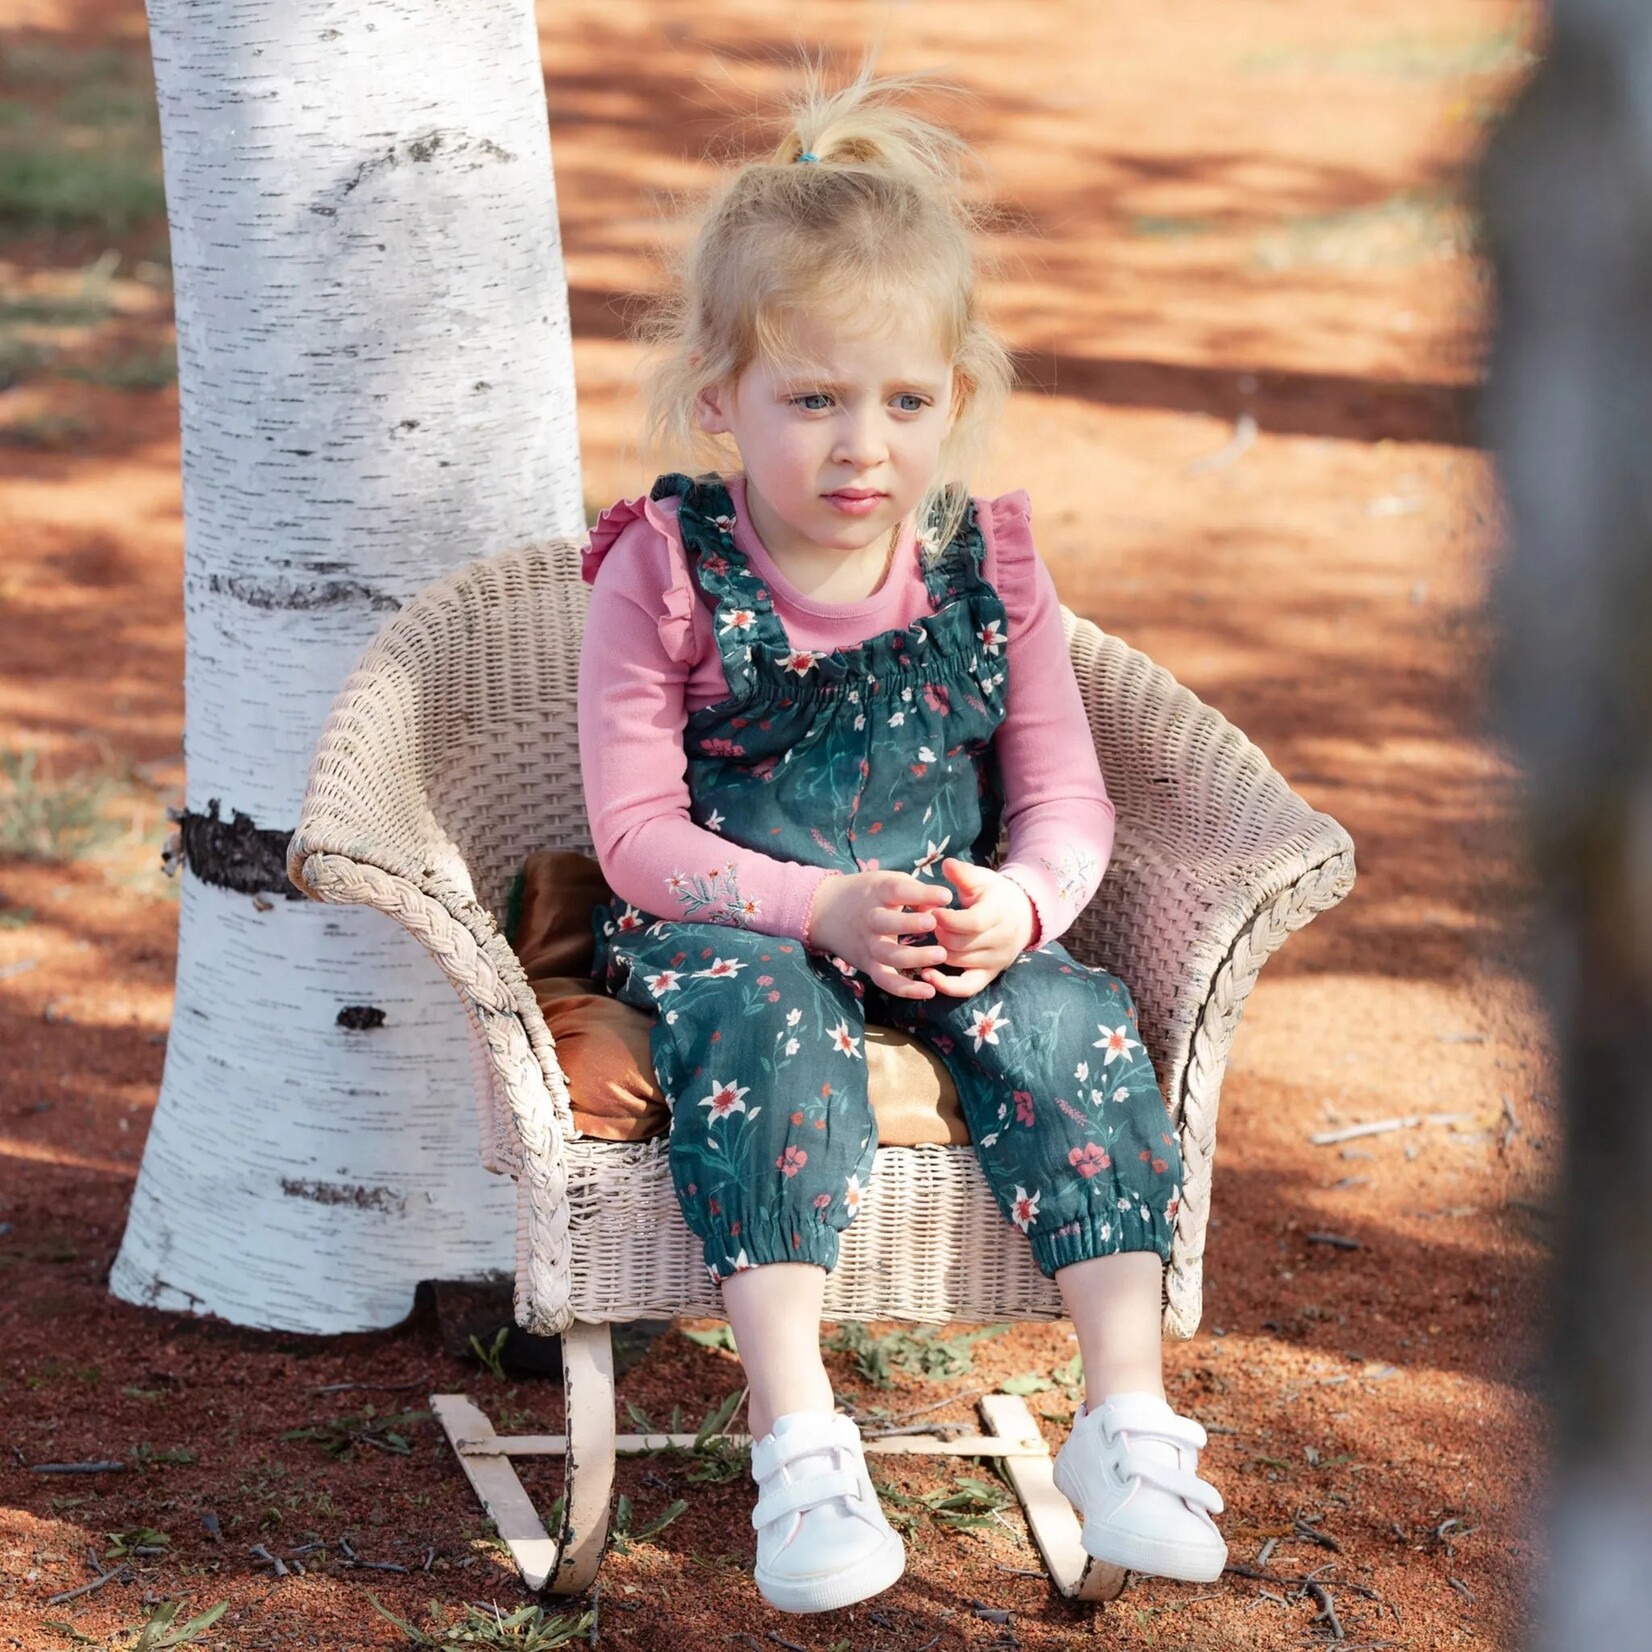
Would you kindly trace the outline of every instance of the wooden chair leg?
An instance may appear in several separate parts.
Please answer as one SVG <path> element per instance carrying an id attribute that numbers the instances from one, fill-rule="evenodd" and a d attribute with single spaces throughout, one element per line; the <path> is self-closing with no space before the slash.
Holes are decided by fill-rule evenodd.
<path id="1" fill-rule="evenodd" d="M 606 1539 L 615 1473 L 616 1405 L 611 1336 L 607 1324 L 575 1324 L 562 1334 L 567 1434 L 536 1443 L 566 1456 L 562 1521 L 554 1539 L 548 1534 L 510 1460 L 516 1440 L 497 1435 L 485 1414 L 465 1395 L 431 1395 L 430 1402 L 466 1474 L 529 1589 L 565 1595 L 581 1593 L 596 1577 Z"/>
<path id="2" fill-rule="evenodd" d="M 1080 1524 L 1070 1504 L 1053 1482 L 1053 1461 L 1028 1406 L 1020 1396 L 999 1393 L 981 1396 L 980 1409 L 993 1435 L 1022 1447 L 1001 1453 L 1006 1473 L 1026 1515 L 1030 1531 L 1056 1587 L 1065 1597 L 1091 1601 L 1112 1601 L 1122 1592 L 1126 1579 L 1126 1569 L 1093 1559 L 1082 1547 Z"/>
<path id="3" fill-rule="evenodd" d="M 595 1580 L 606 1540 L 616 1469 L 616 1394 L 611 1333 L 608 1324 L 575 1323 L 562 1332 L 567 1447 L 564 1512 L 557 1562 L 549 1584 L 552 1594 L 579 1594 Z"/>

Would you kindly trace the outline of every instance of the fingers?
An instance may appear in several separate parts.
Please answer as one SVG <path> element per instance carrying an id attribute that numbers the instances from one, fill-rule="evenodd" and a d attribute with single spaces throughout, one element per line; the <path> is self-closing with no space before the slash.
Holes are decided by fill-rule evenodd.
<path id="1" fill-rule="evenodd" d="M 939 939 L 951 948 L 970 944 L 976 941 L 992 927 L 995 921 L 989 916 L 980 915 L 970 909 L 955 912 L 949 911 L 935 913 L 932 922 L 933 929 Z"/>
<path id="2" fill-rule="evenodd" d="M 935 994 L 935 988 L 905 975 L 884 964 L 873 961 L 866 970 L 869 980 L 891 997 L 922 1000 L 932 998 Z M 927 977 L 934 972 L 926 972 Z"/>
<path id="3" fill-rule="evenodd" d="M 919 946 L 905 945 L 893 940 L 881 939 L 873 942 L 870 950 L 872 960 L 899 971 L 914 971 L 947 963 L 950 958 L 949 950 L 943 946 Z"/>
<path id="4" fill-rule="evenodd" d="M 932 911 L 914 913 L 892 908 L 876 908 L 869 918 L 869 927 L 876 933 L 882 935 L 895 935 L 911 933 L 929 933 L 934 931 L 938 919 Z"/>
<path id="5" fill-rule="evenodd" d="M 924 882 L 909 874 L 891 871 L 879 874 L 879 882 L 873 887 L 881 905 L 894 906 L 908 906 L 921 910 L 948 905 L 953 899 L 953 890 L 945 884 Z"/>
<path id="6" fill-rule="evenodd" d="M 998 972 L 987 969 L 971 969 L 955 976 L 944 975 L 934 969 L 927 969 L 922 972 L 922 979 L 930 984 L 940 994 L 955 998 L 972 997 L 989 985 Z"/>

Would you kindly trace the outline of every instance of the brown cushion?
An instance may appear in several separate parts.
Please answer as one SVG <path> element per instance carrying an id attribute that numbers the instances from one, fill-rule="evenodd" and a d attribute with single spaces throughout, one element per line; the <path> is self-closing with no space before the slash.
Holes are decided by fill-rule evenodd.
<path id="1" fill-rule="evenodd" d="M 652 1017 L 605 995 L 589 975 L 594 958 L 591 911 L 612 897 L 593 858 L 564 851 L 537 851 L 529 856 L 511 899 L 506 928 L 551 1034 L 570 1095 L 576 1127 L 586 1134 L 605 1140 L 640 1141 L 666 1132 L 670 1114 L 654 1076 L 649 1047 Z M 938 1058 L 906 1034 L 869 1026 L 863 1043 L 870 1095 L 881 1145 L 964 1144 L 969 1140 L 950 1076 Z"/>

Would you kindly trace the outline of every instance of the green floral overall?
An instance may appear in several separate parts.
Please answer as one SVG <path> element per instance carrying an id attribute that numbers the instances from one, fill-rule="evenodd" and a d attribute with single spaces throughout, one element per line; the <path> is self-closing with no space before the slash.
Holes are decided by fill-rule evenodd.
<path id="1" fill-rule="evenodd" d="M 866 1020 L 909 1032 L 935 1051 L 953 1077 L 979 1162 L 1003 1215 L 1027 1235 L 1043 1273 L 1095 1256 L 1146 1249 L 1168 1259 L 1179 1193 L 1182 1159 L 1123 983 L 1049 943 L 1022 954 L 975 998 L 895 999 L 842 961 L 765 932 L 757 903 L 741 900 L 732 863 L 685 870 L 670 881 L 681 911 L 659 918 L 620 901 L 598 909 L 596 973 L 616 997 L 655 1014 L 651 1056 L 672 1112 L 669 1158 L 678 1200 L 715 1281 L 746 1267 L 785 1260 L 835 1266 L 839 1239 L 866 1194 L 876 1142 L 861 1046 Z M 984 543 L 972 503 L 958 535 L 923 569 L 934 611 L 908 626 L 826 655 L 792 648 L 764 586 L 733 543 L 733 502 L 718 476 L 658 478 L 651 496 L 680 495 L 680 530 L 699 584 L 711 602 L 730 695 L 689 715 L 685 736 L 693 820 L 749 850 L 851 873 L 883 866 L 938 881 L 944 855 L 984 863 L 995 849 L 1002 807 L 991 743 L 1006 701 L 1006 610 L 983 576 Z"/>

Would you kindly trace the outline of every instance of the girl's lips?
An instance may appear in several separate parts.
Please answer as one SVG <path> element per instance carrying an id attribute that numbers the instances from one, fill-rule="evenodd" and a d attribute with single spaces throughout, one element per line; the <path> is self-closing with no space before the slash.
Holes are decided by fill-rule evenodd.
<path id="1" fill-rule="evenodd" d="M 879 492 L 851 491 L 830 493 L 822 496 L 842 512 L 855 516 L 863 516 L 873 511 L 885 496 Z"/>

